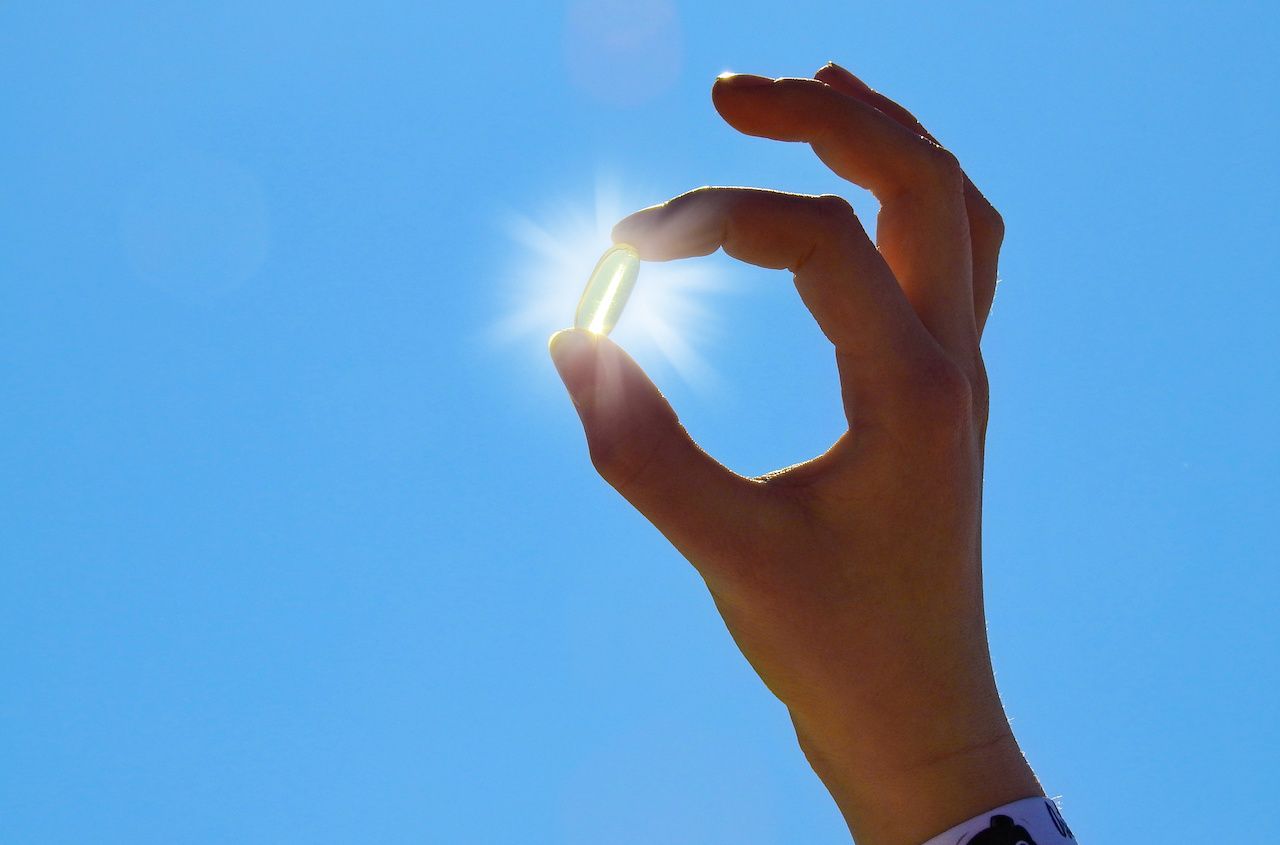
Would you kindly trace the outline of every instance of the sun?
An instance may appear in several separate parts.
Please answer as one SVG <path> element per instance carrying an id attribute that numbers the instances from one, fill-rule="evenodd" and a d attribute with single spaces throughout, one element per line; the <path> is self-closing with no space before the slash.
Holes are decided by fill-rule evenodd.
<path id="1" fill-rule="evenodd" d="M 603 253 L 613 245 L 610 234 L 613 225 L 626 214 L 650 203 L 624 203 L 621 192 L 603 177 L 597 177 L 593 202 L 561 201 L 536 217 L 516 212 L 506 214 L 505 229 L 513 248 L 501 287 L 503 299 L 492 327 L 493 339 L 502 344 L 536 344 L 541 350 L 552 332 L 572 325 L 575 309 L 586 282 Z M 718 332 L 710 299 L 726 289 L 714 267 L 705 260 L 641 263 L 638 280 L 611 338 L 644 364 L 663 363 L 691 386 L 705 386 L 716 380 L 714 372 L 699 351 Z"/>

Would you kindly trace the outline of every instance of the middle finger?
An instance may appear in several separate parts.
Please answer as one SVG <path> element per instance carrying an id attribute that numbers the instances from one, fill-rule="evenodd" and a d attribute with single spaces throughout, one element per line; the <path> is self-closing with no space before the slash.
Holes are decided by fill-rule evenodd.
<path id="1" fill-rule="evenodd" d="M 973 309 L 971 252 L 961 170 L 952 155 L 872 107 L 811 79 L 769 79 L 744 74 L 719 78 L 712 92 L 715 106 L 728 123 L 746 134 L 778 140 L 806 142 L 835 173 L 871 191 L 882 204 L 877 229 L 877 244 L 919 318 L 938 341 L 960 361 L 969 361 L 976 355 L 977 335 Z"/>

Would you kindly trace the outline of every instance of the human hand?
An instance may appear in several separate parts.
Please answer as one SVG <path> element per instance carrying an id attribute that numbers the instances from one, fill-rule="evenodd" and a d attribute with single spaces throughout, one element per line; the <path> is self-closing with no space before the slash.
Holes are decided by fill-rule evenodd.
<path id="1" fill-rule="evenodd" d="M 874 193 L 881 205 L 874 245 L 845 200 L 740 188 L 701 188 L 625 218 L 614 229 L 614 240 L 634 245 L 645 260 L 668 260 L 723 251 L 750 264 L 791 271 L 802 299 L 835 349 L 848 430 L 824 455 L 759 478 L 743 478 L 715 462 L 688 437 L 666 400 L 635 363 L 610 340 L 575 329 L 552 337 L 552 356 L 582 419 L 593 462 L 603 477 L 648 518 L 701 573 L 734 639 L 765 683 L 789 709 L 803 751 L 836 800 L 858 842 L 873 845 L 912 845 L 985 810 L 1042 792 L 1011 734 L 995 685 L 986 637 L 982 595 L 980 526 L 987 383 L 978 343 L 994 291 L 1003 223 L 958 165 L 906 111 L 833 64 L 808 79 L 770 79 L 746 75 L 722 76 L 713 87 L 714 106 L 731 126 L 753 137 L 806 142 L 836 174 Z"/>

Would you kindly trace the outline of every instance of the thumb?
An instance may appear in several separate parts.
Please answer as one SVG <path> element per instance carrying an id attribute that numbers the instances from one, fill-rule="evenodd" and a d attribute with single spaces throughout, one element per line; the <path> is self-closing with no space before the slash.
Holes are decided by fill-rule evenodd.
<path id="1" fill-rule="evenodd" d="M 701 557 L 703 552 L 724 547 L 727 531 L 743 537 L 741 522 L 754 516 L 752 505 L 758 493 L 757 484 L 730 471 L 702 451 L 687 434 L 668 402 L 631 357 L 609 339 L 577 328 L 553 334 L 549 344 L 551 356 L 582 421 L 592 461 L 601 476 L 649 519 L 687 558 Z"/>

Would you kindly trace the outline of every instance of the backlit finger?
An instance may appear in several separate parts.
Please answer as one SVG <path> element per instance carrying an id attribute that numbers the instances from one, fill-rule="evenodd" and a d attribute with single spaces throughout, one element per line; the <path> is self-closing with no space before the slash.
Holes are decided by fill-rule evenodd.
<path id="1" fill-rule="evenodd" d="M 846 409 L 853 413 L 851 386 L 864 400 L 876 387 L 890 382 L 894 374 L 917 360 L 923 344 L 936 349 L 908 304 L 884 260 L 868 238 L 847 202 L 837 197 L 817 197 L 746 188 L 701 188 L 632 215 L 615 226 L 614 239 L 634 245 L 647 260 L 666 260 L 708 254 L 722 247 L 727 254 L 752 264 L 777 269 L 791 269 L 800 295 L 841 357 L 841 370 L 856 383 L 846 386 Z"/>
<path id="2" fill-rule="evenodd" d="M 973 268 L 974 303 L 976 324 L 980 333 L 990 311 L 998 272 L 998 256 L 1004 233 L 1004 225 L 1002 217 L 966 174 L 964 178 L 965 204 L 969 222 Z M 846 94 L 872 106 L 928 140 L 938 143 L 936 139 L 908 109 L 881 93 L 876 91 L 851 72 L 832 62 L 815 73 L 815 78 Z"/>
<path id="3" fill-rule="evenodd" d="M 877 230 L 878 247 L 922 322 L 942 345 L 964 359 L 976 350 L 976 327 L 973 308 L 972 263 L 962 175 L 953 157 L 937 145 L 869 105 L 813 79 L 769 79 L 739 75 L 720 79 L 713 90 L 714 103 L 727 122 L 746 134 L 775 139 L 808 142 L 820 158 L 839 175 L 873 192 L 882 204 Z"/>

